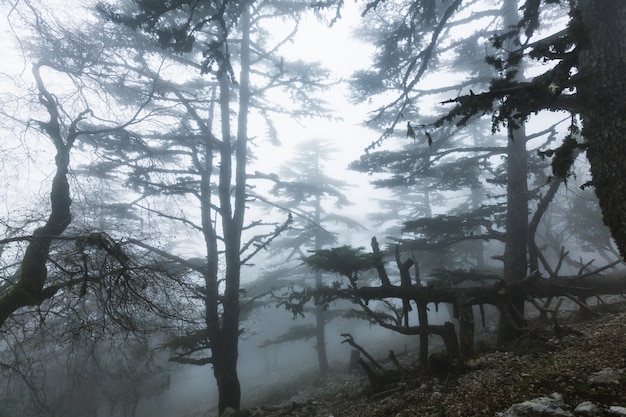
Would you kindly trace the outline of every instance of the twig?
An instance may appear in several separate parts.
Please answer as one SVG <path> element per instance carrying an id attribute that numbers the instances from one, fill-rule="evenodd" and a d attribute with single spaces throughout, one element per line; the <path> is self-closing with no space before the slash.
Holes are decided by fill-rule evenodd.
<path id="1" fill-rule="evenodd" d="M 581 259 L 580 264 L 581 262 L 581 267 L 580 267 L 577 275 L 580 276 L 582 276 L 585 269 L 586 269 L 596 260 L 594 259 L 593 259 L 588 262 L 583 264 Z"/>
<path id="2" fill-rule="evenodd" d="M 592 271 L 585 274 L 579 275 L 583 277 L 594 275 L 598 274 L 617 265 L 622 263 L 622 261 L 621 260 L 617 260 L 615 261 L 610 263 L 602 267 L 600 267 Z"/>

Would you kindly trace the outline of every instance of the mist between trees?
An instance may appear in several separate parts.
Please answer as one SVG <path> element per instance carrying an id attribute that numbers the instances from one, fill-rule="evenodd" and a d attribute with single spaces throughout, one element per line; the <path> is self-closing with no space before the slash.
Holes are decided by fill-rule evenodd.
<path id="1" fill-rule="evenodd" d="M 569 299 L 588 315 L 587 301 L 596 296 L 624 293 L 623 257 L 626 251 L 625 83 L 626 5 L 622 2 L 432 0 L 314 3 L 295 1 L 154 2 L 141 0 L 63 4 L 25 0 L 2 4 L 7 30 L 0 105 L 3 194 L 0 293 L 0 332 L 1 416 L 176 416 L 219 414 L 256 400 L 277 400 L 291 379 L 306 373 L 321 381 L 346 369 L 351 339 L 375 354 L 390 348 L 419 350 L 420 366 L 427 367 L 435 334 L 455 367 L 475 354 L 474 330 L 484 327 L 503 348 L 527 329 L 529 310 L 556 315 L 560 299 Z M 367 68 L 356 68 L 349 80 L 338 79 L 330 68 L 351 65 L 324 59 L 334 45 L 318 44 L 307 59 L 289 57 L 303 35 L 299 26 L 315 21 L 320 31 L 331 31 L 347 19 L 358 28 L 353 35 L 373 51 Z M 342 115 L 362 110 L 363 128 L 341 126 Z M 365 148 L 345 171 L 336 164 L 356 147 Z M 331 124 L 330 133 L 319 136 L 315 127 Z"/>

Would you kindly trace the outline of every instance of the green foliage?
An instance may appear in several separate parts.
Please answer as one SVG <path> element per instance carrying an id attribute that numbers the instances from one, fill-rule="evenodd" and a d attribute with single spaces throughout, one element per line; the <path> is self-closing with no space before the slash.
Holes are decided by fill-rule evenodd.
<path id="1" fill-rule="evenodd" d="M 527 0 L 523 7 L 523 15 L 516 28 L 491 37 L 491 43 L 496 53 L 486 56 L 486 62 L 495 69 L 499 76 L 493 79 L 488 90 L 482 93 L 462 95 L 443 103 L 454 103 L 458 105 L 433 123 L 433 127 L 440 127 L 448 123 L 454 123 L 458 126 L 465 126 L 472 118 L 487 114 L 492 114 L 492 131 L 498 131 L 500 126 L 510 125 L 516 128 L 532 114 L 545 109 L 552 110 L 573 110 L 570 101 L 562 105 L 557 98 L 565 89 L 574 89 L 579 83 L 584 82 L 584 77 L 575 75 L 579 51 L 584 44 L 586 36 L 581 27 L 580 20 L 574 9 L 570 13 L 570 20 L 566 30 L 528 44 L 521 45 L 517 38 L 522 30 L 527 37 L 532 36 L 540 26 L 541 14 L 549 12 L 541 10 L 541 0 Z M 550 69 L 526 82 L 517 82 L 519 66 L 526 55 L 545 64 L 554 63 Z M 516 50 L 505 50 L 505 46 L 512 41 L 520 47 Z M 560 3 L 554 0 L 543 3 Z"/>
<path id="2" fill-rule="evenodd" d="M 370 312 L 366 312 L 362 310 L 352 309 L 344 312 L 342 317 L 346 319 L 356 319 L 366 321 L 373 325 L 375 325 L 381 322 L 393 322 L 397 320 L 397 314 L 392 315 L 385 311 L 373 310 Z M 385 303 L 385 305 L 389 307 L 390 310 L 394 311 L 393 305 L 390 303 Z"/>
<path id="3" fill-rule="evenodd" d="M 498 206 L 484 206 L 480 208 L 467 213 L 463 215 L 441 215 L 430 218 L 424 218 L 405 222 L 403 232 L 409 232 L 417 234 L 421 236 L 426 240 L 436 244 L 448 240 L 453 241 L 462 239 L 472 235 L 477 228 L 482 227 L 490 228 L 495 223 L 494 216 L 502 212 L 505 208 Z"/>
<path id="4" fill-rule="evenodd" d="M 480 182 L 477 173 L 477 169 L 484 169 L 490 165 L 486 153 L 480 153 L 476 156 L 443 159 L 435 152 L 441 152 L 445 156 L 445 150 L 439 148 L 439 143 L 443 144 L 447 140 L 446 135 L 441 132 L 437 132 L 436 136 L 426 132 L 426 141 L 410 143 L 398 151 L 383 150 L 364 154 L 358 160 L 351 163 L 349 168 L 360 172 L 392 174 L 385 178 L 373 180 L 372 184 L 379 187 L 417 186 L 434 191 L 458 190 L 474 186 L 479 186 Z"/>
<path id="5" fill-rule="evenodd" d="M 571 175 L 572 171 L 571 169 L 574 163 L 576 155 L 576 151 L 581 145 L 572 137 L 568 137 L 563 141 L 562 145 L 555 150 L 554 157 L 552 161 L 552 167 L 554 175 L 558 178 L 565 179 Z"/>
<path id="6" fill-rule="evenodd" d="M 202 56 L 201 73 L 228 71 L 229 75 L 234 76 L 229 57 L 227 35 L 230 30 L 242 13 L 241 3 L 228 1 L 218 2 L 200 2 L 193 0 L 160 1 L 156 0 L 133 0 L 134 7 L 130 13 L 111 4 L 103 2 L 98 3 L 96 7 L 98 12 L 105 18 L 113 22 L 124 25 L 147 35 L 162 48 L 181 54 L 190 52 L 197 47 L 201 49 Z"/>
<path id="7" fill-rule="evenodd" d="M 537 30 L 539 26 L 539 8 L 542 0 L 526 0 L 525 4 L 522 7 L 523 12 L 523 16 L 518 26 L 525 29 L 525 35 L 528 37 L 532 36 L 535 30 Z"/>
<path id="8" fill-rule="evenodd" d="M 194 331 L 190 331 L 181 335 L 171 337 L 163 346 L 174 351 L 183 351 L 183 352 L 204 350 L 209 348 L 210 344 L 208 340 L 208 331 L 205 329 L 199 329 Z"/>
<path id="9" fill-rule="evenodd" d="M 574 162 L 579 152 L 587 149 L 587 144 L 578 142 L 577 138 L 580 137 L 580 130 L 575 119 L 572 119 L 572 123 L 570 125 L 568 134 L 561 145 L 557 148 L 544 151 L 538 151 L 538 154 L 541 158 L 552 157 L 552 161 L 551 164 L 553 173 L 556 178 L 567 180 L 573 173 L 573 168 Z"/>
<path id="10" fill-rule="evenodd" d="M 314 251 L 313 255 L 303 258 L 303 261 L 314 270 L 326 271 L 340 274 L 347 277 L 352 280 L 356 280 L 358 272 L 370 270 L 375 268 L 376 264 L 382 260 L 381 255 L 377 255 L 372 253 L 364 253 L 364 247 L 355 248 L 345 245 L 340 247 L 329 249 Z"/>

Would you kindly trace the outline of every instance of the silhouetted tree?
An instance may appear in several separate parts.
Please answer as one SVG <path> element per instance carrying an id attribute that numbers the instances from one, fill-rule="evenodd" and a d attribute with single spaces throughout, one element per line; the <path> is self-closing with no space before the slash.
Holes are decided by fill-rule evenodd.
<path id="1" fill-rule="evenodd" d="M 172 106 L 167 112 L 174 127 L 164 133 L 146 134 L 128 143 L 122 156 L 116 155 L 119 138 L 112 137 L 107 147 L 115 166 L 122 170 L 129 169 L 128 183 L 145 199 L 156 203 L 153 213 L 202 238 L 203 245 L 201 253 L 180 253 L 175 246 L 189 244 L 189 234 L 164 247 L 147 242 L 133 242 L 179 265 L 204 282 L 196 289 L 204 310 L 201 321 L 174 342 L 178 352 L 171 360 L 198 365 L 211 364 L 218 387 L 220 414 L 228 407 L 239 409 L 241 395 L 237 366 L 242 302 L 241 269 L 287 226 L 288 220 L 283 224 L 246 220 L 246 208 L 251 201 L 263 199 L 248 185 L 248 180 L 257 174 L 249 174 L 251 136 L 274 139 L 276 132 L 270 115 L 284 113 L 296 118 L 308 116 L 324 111 L 319 102 L 308 97 L 311 91 L 324 86 L 324 74 L 316 64 L 290 61 L 280 56 L 280 47 L 294 32 L 287 34 L 285 39 L 272 40 L 267 34 L 267 19 L 282 20 L 296 19 L 307 7 L 302 3 L 245 2 L 236 4 L 228 1 L 215 3 L 179 2 L 175 4 L 136 1 L 130 11 L 104 4 L 99 5 L 100 11 L 111 20 L 133 28 L 167 50 L 166 60 L 184 71 L 191 71 L 188 78 L 180 79 L 175 76 L 152 77 L 157 87 L 158 104 L 164 108 Z M 294 107 L 269 104 L 269 91 L 292 94 Z M 249 135 L 249 121 L 253 116 L 267 123 L 267 135 Z M 184 23 L 178 16 L 187 16 Z"/>
<path id="2" fill-rule="evenodd" d="M 469 19 L 458 16 L 476 6 L 475 2 L 449 1 L 436 6 L 430 2 L 408 2 L 399 7 L 382 2 L 367 12 L 373 15 L 374 37 L 379 52 L 373 70 L 357 73 L 354 85 L 357 98 L 393 93 L 398 98 L 381 106 L 369 122 L 383 129 L 381 136 L 352 167 L 364 171 L 389 173 L 389 177 L 376 184 L 391 187 L 415 187 L 427 195 L 458 196 L 462 192 L 467 200 L 455 207 L 447 201 L 440 205 L 445 214 L 405 220 L 402 231 L 407 237 L 401 240 L 403 248 L 416 250 L 449 248 L 457 252 L 471 248 L 470 241 L 476 242 L 470 256 L 476 258 L 466 266 L 485 268 L 483 241 L 502 242 L 504 255 L 497 257 L 503 261 L 506 280 L 520 280 L 527 274 L 527 259 L 529 227 L 528 209 L 530 202 L 541 197 L 541 186 L 545 186 L 544 166 L 537 156 L 529 157 L 526 144 L 528 140 L 523 122 L 506 122 L 506 135 L 494 135 L 488 125 L 479 120 L 464 118 L 454 126 L 437 124 L 434 115 L 443 110 L 431 102 L 444 96 L 466 91 L 471 96 L 487 86 L 490 79 L 521 77 L 525 63 L 508 55 L 520 43 L 512 35 L 501 48 L 490 45 L 489 38 L 497 31 L 506 33 L 519 21 L 517 1 L 509 0 L 494 8 L 473 13 Z M 374 150 L 401 125 L 404 133 L 413 142 L 398 151 Z M 451 80 L 431 88 L 428 82 L 436 70 L 443 72 Z M 460 27 L 471 32 L 469 36 L 445 38 L 441 36 L 446 30 L 452 31 Z M 552 127 L 541 133 L 548 144 L 553 141 L 556 130 Z M 508 71 L 492 64 L 497 60 L 516 62 Z M 487 29 L 467 26 L 470 21 L 476 23 L 487 22 Z M 508 317 L 523 317 L 523 301 L 515 306 L 519 313 Z M 485 63 L 482 51 L 491 51 L 491 61 Z M 533 179 L 535 188 L 529 192 L 529 178 Z M 467 79 L 459 79 L 458 73 L 467 74 Z M 502 328 L 502 341 L 512 338 L 505 336 Z"/>
<path id="3" fill-rule="evenodd" d="M 16 18 L 15 25 L 30 31 L 31 37 L 24 37 L 24 45 L 29 47 L 25 52 L 24 61 L 32 63 L 34 98 L 29 102 L 27 96 L 9 100 L 28 107 L 31 113 L 16 112 L 11 114 L 9 108 L 3 109 L 3 117 L 12 122 L 16 129 L 30 127 L 46 139 L 53 157 L 55 166 L 50 186 L 49 201 L 49 213 L 41 226 L 31 232 L 26 228 L 3 240 L 3 244 L 25 242 L 26 246 L 19 262 L 19 267 L 7 270 L 7 278 L 0 283 L 0 327 L 16 311 L 24 307 L 36 307 L 62 290 L 86 282 L 85 278 L 66 273 L 59 267 L 64 262 L 54 259 L 55 245 L 60 241 L 75 241 L 77 246 L 91 250 L 95 247 L 117 257 L 118 265 L 125 263 L 125 255 L 119 251 L 112 240 L 98 238 L 102 234 L 74 230 L 72 235 L 65 235 L 72 221 L 71 206 L 72 202 L 69 178 L 71 168 L 70 157 L 84 141 L 99 135 L 116 133 L 124 135 L 129 127 L 144 117 L 142 110 L 150 98 L 146 97 L 119 113 L 106 118 L 100 116 L 101 107 L 114 104 L 105 100 L 109 97 L 86 94 L 86 90 L 102 88 L 101 84 L 91 78 L 89 71 L 105 73 L 102 61 L 94 60 L 94 56 L 85 51 L 94 52 L 103 48 L 97 39 L 91 44 L 85 40 L 71 36 L 71 30 L 66 28 L 51 15 L 44 14 L 29 2 L 15 9 L 15 14 L 22 19 L 33 19 L 25 23 Z M 51 73 L 56 77 L 53 90 L 50 86 Z M 18 195 L 9 198 L 25 198 Z"/>
<path id="4" fill-rule="evenodd" d="M 626 44 L 624 37 L 626 26 L 622 18 L 626 5 L 622 2 L 609 2 L 597 0 L 586 0 L 577 2 L 563 2 L 555 8 L 550 2 L 528 1 L 523 3 L 521 20 L 509 30 L 494 38 L 495 47 L 503 47 L 509 38 L 520 36 L 524 38 L 515 49 L 510 51 L 508 60 L 489 57 L 492 63 L 510 76 L 494 80 L 488 89 L 477 94 L 466 94 L 449 101 L 457 106 L 431 126 L 436 127 L 448 122 L 465 123 L 475 115 L 487 112 L 493 114 L 494 127 L 502 123 L 516 125 L 540 111 L 567 112 L 582 119 L 582 129 L 580 137 L 573 135 L 566 138 L 561 146 L 551 152 L 554 175 L 565 179 L 569 173 L 576 153 L 581 150 L 587 151 L 593 180 L 588 185 L 594 187 L 599 200 L 605 222 L 609 227 L 623 258 L 626 254 L 626 229 L 622 214 L 626 205 L 624 188 L 626 169 L 622 158 L 615 158 L 624 153 L 624 142 L 621 138 L 621 128 L 625 115 L 623 98 L 626 84 L 618 75 L 625 69 Z M 550 64 L 549 69 L 528 80 L 517 80 L 514 68 L 524 56 Z M 556 11 L 563 15 L 567 10 L 570 22 L 563 30 L 540 37 L 538 30 L 547 26 L 545 16 Z"/>
<path id="5" fill-rule="evenodd" d="M 293 159 L 286 163 L 277 177 L 272 192 L 279 198 L 273 202 L 278 206 L 294 213 L 292 224 L 282 237 L 273 242 L 271 252 L 281 257 L 281 269 L 271 274 L 281 278 L 285 284 L 306 288 L 311 287 L 320 288 L 326 285 L 321 271 L 314 271 L 313 285 L 306 283 L 310 271 L 301 264 L 301 257 L 308 255 L 308 251 L 321 249 L 337 242 L 337 236 L 328 230 L 331 223 L 354 229 L 361 227 L 353 220 L 324 208 L 326 201 L 333 200 L 335 207 L 340 208 L 350 203 L 341 190 L 346 187 L 345 182 L 332 178 L 329 174 L 329 168 L 326 162 L 338 150 L 332 148 L 328 142 L 321 139 L 313 139 L 300 144 Z M 325 327 L 328 320 L 341 315 L 336 312 L 330 314 L 322 305 L 314 305 L 315 326 L 311 330 L 312 334 L 303 331 L 293 332 L 289 340 L 311 336 L 315 337 L 320 376 L 323 380 L 327 376 L 329 369 L 326 347 Z M 285 337 L 281 336 L 279 340 L 286 341 Z M 289 263 L 295 264 L 289 269 Z"/>

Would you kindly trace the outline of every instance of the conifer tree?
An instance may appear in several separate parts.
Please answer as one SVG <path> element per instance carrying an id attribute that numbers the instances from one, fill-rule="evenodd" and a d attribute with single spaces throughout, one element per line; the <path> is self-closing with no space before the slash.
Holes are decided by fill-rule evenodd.
<path id="1" fill-rule="evenodd" d="M 268 33 L 268 20 L 283 22 L 297 29 L 297 17 L 308 9 L 305 3 L 231 2 L 203 3 L 184 1 L 173 4 L 139 1 L 127 8 L 103 4 L 98 7 L 111 21 L 130 27 L 166 51 L 163 61 L 187 75 L 178 79 L 175 74 L 161 74 L 155 71 L 149 76 L 155 85 L 155 110 L 163 113 L 171 128 L 145 132 L 133 143 L 139 149 L 125 149 L 123 155 L 116 155 L 117 138 L 112 137 L 109 143 L 109 156 L 118 169 L 128 171 L 128 183 L 151 205 L 153 213 L 176 224 L 178 229 L 187 231 L 168 247 L 139 241 L 133 243 L 180 265 L 204 283 L 196 289 L 204 310 L 195 326 L 175 342 L 178 354 L 172 359 L 181 363 L 201 365 L 211 364 L 217 382 L 220 414 L 227 408 L 240 409 L 241 390 L 237 372 L 238 348 L 243 301 L 241 287 L 242 268 L 287 226 L 289 218 L 282 225 L 246 219 L 246 210 L 252 200 L 262 200 L 248 184 L 249 179 L 260 176 L 248 172 L 253 156 L 251 149 L 253 142 L 276 140 L 277 133 L 271 115 L 287 114 L 294 118 L 313 116 L 324 111 L 319 100 L 311 99 L 310 92 L 325 86 L 325 72 L 316 64 L 289 60 L 280 55 L 280 48 L 295 32 L 288 33 L 285 39 L 273 39 Z M 175 250 L 176 244 L 189 245 L 190 234 L 202 240 L 201 253 L 180 254 Z M 269 101 L 270 93 L 291 96 L 290 106 Z M 249 131 L 253 116 L 255 121 L 266 122 L 266 131 Z"/>
<path id="2" fill-rule="evenodd" d="M 300 144 L 293 159 L 284 166 L 276 180 L 273 191 L 278 198 L 275 203 L 282 208 L 294 212 L 293 221 L 288 230 L 272 244 L 270 252 L 281 257 L 281 273 L 291 278 L 284 282 L 290 286 L 296 286 L 301 290 L 309 288 L 319 289 L 328 285 L 321 270 L 314 271 L 313 282 L 309 283 L 308 270 L 302 266 L 302 258 L 309 255 L 309 251 L 316 251 L 338 242 L 337 234 L 328 230 L 333 225 L 341 225 L 350 229 L 360 229 L 359 224 L 350 218 L 328 210 L 327 203 L 333 201 L 334 206 L 338 209 L 350 204 L 342 190 L 346 187 L 345 182 L 331 177 L 327 161 L 337 151 L 327 141 L 320 139 L 313 139 Z M 314 337 L 316 341 L 315 348 L 317 352 L 320 378 L 325 379 L 329 371 L 328 359 L 326 351 L 326 323 L 341 314 L 342 310 L 338 311 L 328 309 L 320 304 L 312 306 L 312 312 L 315 318 L 315 327 L 309 329 L 312 333 L 302 332 L 297 337 Z M 280 341 L 285 341 L 286 337 L 279 337 Z"/>

